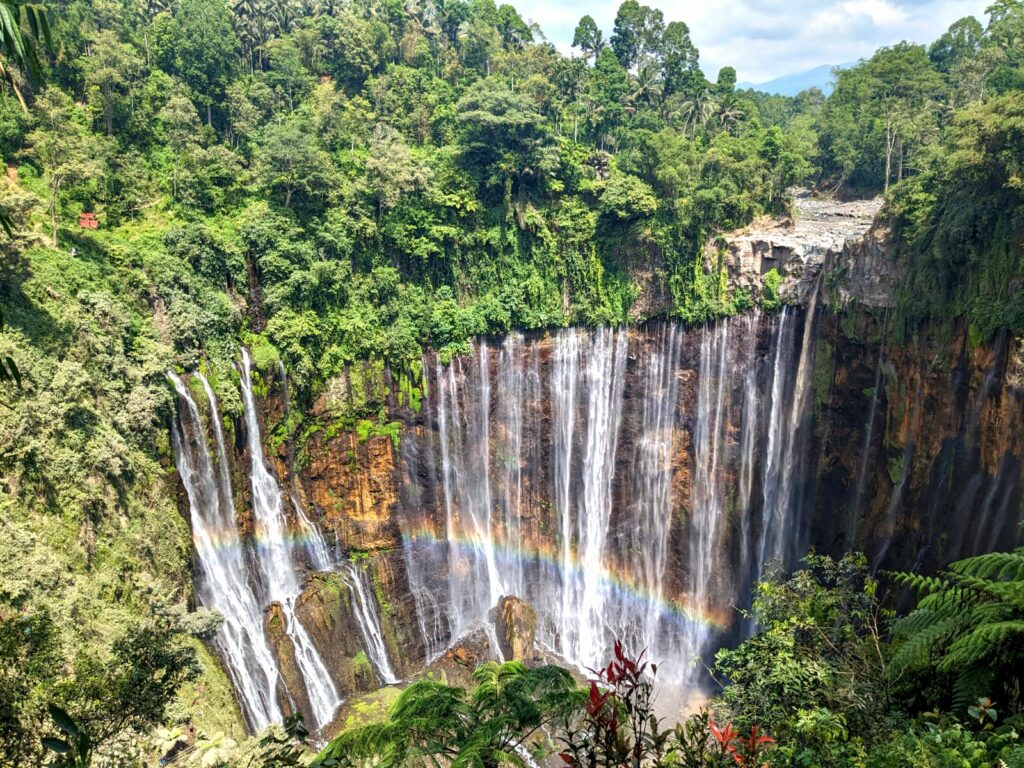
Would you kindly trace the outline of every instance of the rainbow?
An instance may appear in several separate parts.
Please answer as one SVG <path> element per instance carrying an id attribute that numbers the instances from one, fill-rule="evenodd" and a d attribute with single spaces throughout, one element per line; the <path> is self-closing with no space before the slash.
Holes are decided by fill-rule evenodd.
<path id="1" fill-rule="evenodd" d="M 687 596 L 671 596 L 657 593 L 624 569 L 603 564 L 600 576 L 601 581 L 615 601 L 623 604 L 654 606 L 663 619 L 681 627 L 691 626 L 695 623 L 717 631 L 725 631 L 731 626 L 735 617 L 735 607 L 702 608 L 691 604 Z M 554 579 L 561 579 L 565 570 L 561 551 L 552 544 L 526 541 L 511 543 L 497 536 L 492 546 L 495 556 L 503 565 L 515 567 L 523 565 L 538 565 L 549 571 Z M 451 539 L 440 536 L 428 525 L 401 530 L 404 543 L 414 546 L 454 548 L 465 555 L 483 552 L 480 543 L 464 535 Z M 258 530 L 244 538 L 235 531 L 219 533 L 213 537 L 212 545 L 216 550 L 242 549 L 252 545 L 261 550 L 269 546 L 263 534 Z M 314 534 L 292 530 L 285 536 L 285 545 L 292 549 L 301 549 L 311 542 Z M 574 578 L 582 577 L 584 567 L 573 552 L 569 565 L 570 576 Z"/>
<path id="2" fill-rule="evenodd" d="M 702 608 L 692 605 L 686 597 L 674 597 L 660 594 L 641 583 L 631 574 L 620 568 L 612 568 L 604 564 L 599 578 L 615 600 L 628 604 L 653 605 L 664 619 L 682 626 L 691 626 L 696 623 L 718 631 L 728 630 L 733 621 L 736 610 L 730 606 L 719 609 Z M 514 544 L 498 539 L 492 544 L 495 557 L 504 565 L 538 564 L 560 578 L 565 570 L 561 551 L 550 544 L 539 544 L 523 541 Z M 481 552 L 479 542 L 465 536 L 459 536 L 452 540 L 440 537 L 428 525 L 402 531 L 403 540 L 415 546 L 453 547 L 467 553 Z M 584 567 L 573 552 L 569 567 L 571 577 L 582 577 Z"/>

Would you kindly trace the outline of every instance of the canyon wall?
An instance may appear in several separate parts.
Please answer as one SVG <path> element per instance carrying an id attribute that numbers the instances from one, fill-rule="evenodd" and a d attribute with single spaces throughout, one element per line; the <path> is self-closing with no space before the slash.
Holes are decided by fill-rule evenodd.
<path id="1" fill-rule="evenodd" d="M 772 560 L 794 567 L 809 545 L 830 553 L 864 549 L 873 569 L 933 568 L 975 552 L 1009 548 L 1020 542 L 1024 445 L 1024 348 L 1009 336 L 972 346 L 964 329 L 926 331 L 898 344 L 888 338 L 897 269 L 886 227 L 871 223 L 877 204 L 818 208 L 806 204 L 796 223 L 765 222 L 708 246 L 708 263 L 726 268 L 731 286 L 760 295 L 769 270 L 780 277 L 776 290 L 791 305 L 777 313 L 754 312 L 697 328 L 659 320 L 626 329 L 569 329 L 476 340 L 472 354 L 443 365 L 432 352 L 403 372 L 370 363 L 354 366 L 328 384 L 292 435 L 284 371 L 263 370 L 258 404 L 266 460 L 282 491 L 284 514 L 298 534 L 308 518 L 331 551 L 329 568 L 295 536 L 295 557 L 306 578 L 293 609 L 344 699 L 419 672 L 464 633 L 482 631 L 493 655 L 513 644 L 495 633 L 494 609 L 503 594 L 520 596 L 537 612 L 530 631 L 538 652 L 581 665 L 599 662 L 614 637 L 648 649 L 663 665 L 663 677 L 689 686 L 702 682 L 693 660 L 749 631 L 733 609 L 749 604 L 749 586 Z M 280 603 L 264 614 L 267 639 L 281 674 L 275 694 L 282 711 L 312 709 Z M 228 423 L 239 535 L 253 537 L 246 419 Z"/>

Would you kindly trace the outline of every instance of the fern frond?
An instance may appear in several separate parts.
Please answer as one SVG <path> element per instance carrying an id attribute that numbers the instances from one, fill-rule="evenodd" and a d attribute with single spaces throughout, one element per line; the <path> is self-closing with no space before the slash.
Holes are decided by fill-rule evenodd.
<path id="1" fill-rule="evenodd" d="M 1024 580 L 1024 548 L 1009 552 L 994 552 L 965 559 L 954 563 L 950 566 L 950 570 L 956 574 L 990 580 L 1003 581 L 1019 581 Z"/>
<path id="2" fill-rule="evenodd" d="M 963 666 L 973 666 L 997 656 L 1011 643 L 1021 644 L 1024 639 L 1024 620 L 1014 620 L 995 623 L 979 624 L 952 643 L 938 666 L 941 671 L 951 671 Z"/>
<path id="3" fill-rule="evenodd" d="M 923 665 L 929 661 L 936 647 L 947 642 L 959 632 L 965 624 L 964 617 L 958 615 L 946 616 L 931 614 L 927 624 L 915 625 L 902 644 L 896 649 L 891 662 L 894 669 L 898 671 Z"/>

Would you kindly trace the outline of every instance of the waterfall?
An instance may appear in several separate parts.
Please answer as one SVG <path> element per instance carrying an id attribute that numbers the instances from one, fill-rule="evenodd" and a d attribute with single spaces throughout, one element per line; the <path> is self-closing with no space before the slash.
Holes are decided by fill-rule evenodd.
<path id="1" fill-rule="evenodd" d="M 383 683 L 389 685 L 399 682 L 390 663 L 375 601 L 365 583 L 365 570 L 347 562 L 341 566 L 341 575 L 350 592 L 352 608 L 368 656 Z"/>
<path id="2" fill-rule="evenodd" d="M 529 374 L 522 358 L 523 352 L 523 334 L 512 333 L 503 341 L 498 360 L 496 397 L 497 405 L 496 421 L 499 429 L 495 436 L 498 465 L 501 469 L 502 492 L 499 499 L 500 507 L 501 540 L 506 543 L 510 568 L 503 563 L 505 571 L 505 588 L 512 594 L 523 595 L 525 587 L 522 569 L 523 560 L 521 523 L 523 483 L 523 433 L 524 411 L 527 405 L 526 388 L 530 386 Z"/>
<path id="3" fill-rule="evenodd" d="M 251 378 L 251 362 L 247 351 L 242 349 L 241 381 L 251 465 L 250 474 L 254 528 L 261 580 L 269 600 L 280 604 L 285 624 L 285 630 L 295 646 L 295 657 L 305 685 L 314 720 L 312 727 L 319 727 L 329 722 L 341 700 L 332 679 L 306 630 L 295 616 L 295 601 L 302 590 L 291 558 L 281 490 L 265 463 Z"/>
<path id="4" fill-rule="evenodd" d="M 725 489 L 720 465 L 723 461 L 727 438 L 726 429 L 732 372 L 729 367 L 730 321 L 726 319 L 713 326 L 706 326 L 702 329 L 698 395 L 694 436 L 695 481 L 691 489 L 692 504 L 691 527 L 689 542 L 690 600 L 691 608 L 704 611 L 717 593 L 714 583 L 722 568 L 721 546 L 728 515 L 724 502 Z M 696 653 L 704 649 L 709 640 L 709 627 L 701 622 L 690 622 L 687 627 L 688 647 Z"/>
<path id="5" fill-rule="evenodd" d="M 856 539 L 857 531 L 862 513 L 862 506 L 869 464 L 878 404 L 880 399 L 880 392 L 884 359 L 885 342 L 884 335 L 880 343 L 871 400 L 865 427 L 865 432 L 856 479 L 853 498 L 847 526 L 847 540 L 852 544 Z"/>
<path id="6" fill-rule="evenodd" d="M 451 619 L 455 635 L 460 634 L 481 618 L 503 593 L 492 534 L 489 453 L 490 378 L 487 367 L 488 351 L 485 343 L 480 343 L 478 352 L 479 374 L 468 389 L 461 385 L 464 375 L 459 359 L 445 368 L 438 363 L 437 378 L 440 384 L 438 399 L 438 428 L 441 452 L 447 539 L 449 547 L 448 571 Z M 464 398 L 469 405 L 464 416 L 461 402 Z"/>
<path id="7" fill-rule="evenodd" d="M 741 576 L 749 576 L 752 531 L 751 524 L 752 507 L 754 500 L 754 484 L 756 465 L 756 450 L 760 417 L 760 395 L 756 351 L 758 326 L 760 321 L 760 312 L 755 310 L 740 320 L 745 327 L 746 348 L 742 351 L 746 365 L 743 375 L 743 404 L 741 425 L 738 510 L 740 515 L 740 552 Z"/>
<path id="8" fill-rule="evenodd" d="M 571 477 L 573 458 L 577 400 L 576 392 L 580 352 L 579 335 L 575 328 L 556 335 L 551 389 L 553 432 L 555 506 L 557 510 L 561 543 L 560 552 L 561 575 L 558 632 L 558 648 L 563 657 L 571 659 L 578 631 L 571 608 L 576 587 L 576 575 L 573 551 Z"/>
<path id="9" fill-rule="evenodd" d="M 218 453 L 216 478 L 198 409 L 188 389 L 177 375 L 169 371 L 167 375 L 174 385 L 182 405 L 171 432 L 175 458 L 189 502 L 192 536 L 199 564 L 198 596 L 203 605 L 220 613 L 225 618 L 214 640 L 223 658 L 247 723 L 255 732 L 282 719 L 276 695 L 279 672 L 265 636 L 262 610 L 248 583 L 248 569 L 235 520 L 225 446 L 216 399 L 206 379 L 197 373 L 207 393 Z"/>
<path id="10" fill-rule="evenodd" d="M 803 489 L 802 461 L 813 380 L 813 342 L 808 317 L 789 307 L 772 319 L 753 314 L 691 329 L 670 321 L 630 330 L 569 328 L 530 338 L 520 334 L 474 341 L 471 354 L 446 364 L 427 356 L 425 409 L 434 417 L 402 438 L 407 486 L 419 488 L 403 505 L 405 530 L 429 529 L 439 542 L 407 538 L 406 555 L 423 643 L 435 656 L 452 638 L 480 625 L 489 636 L 491 612 L 501 595 L 516 594 L 538 610 L 537 643 L 582 669 L 603 662 L 615 638 L 658 659 L 660 680 L 696 684 L 695 659 L 712 651 L 731 625 L 731 606 L 749 604 L 746 591 L 766 560 L 786 557 L 792 539 L 799 539 L 800 514 L 790 511 Z"/>
<path id="11" fill-rule="evenodd" d="M 332 556 L 331 552 L 321 531 L 308 516 L 296 490 L 293 490 L 290 499 L 296 515 L 296 524 L 310 563 L 316 570 L 323 571 L 331 570 L 334 565 L 336 558 Z"/>
<path id="12" fill-rule="evenodd" d="M 605 550 L 611 514 L 614 464 L 621 414 L 621 405 L 628 338 L 626 333 L 599 328 L 592 338 L 586 375 L 588 389 L 586 438 L 583 465 L 582 493 L 579 502 L 577 528 L 582 576 L 581 594 L 574 611 L 577 625 L 589 629 L 578 634 L 578 647 L 571 658 L 586 663 L 598 658 L 607 650 L 606 631 L 609 617 L 605 609 L 608 585 L 602 575 L 605 564 Z"/>
<path id="13" fill-rule="evenodd" d="M 300 497 L 298 482 L 294 467 L 294 445 L 290 437 L 287 442 L 288 464 L 292 479 L 292 487 L 289 497 L 296 516 L 296 526 L 311 566 L 320 571 L 330 570 L 338 558 L 333 556 L 320 529 L 308 516 Z M 290 414 L 289 386 L 287 372 L 283 362 L 278 359 L 278 371 L 280 379 L 280 398 L 286 422 Z"/>
<path id="14" fill-rule="evenodd" d="M 640 604 L 633 632 L 622 637 L 631 647 L 648 649 L 650 657 L 663 660 L 674 667 L 681 666 L 685 651 L 673 639 L 671 630 L 662 627 L 662 605 L 665 575 L 668 567 L 668 550 L 673 517 L 672 472 L 673 455 L 676 445 L 676 425 L 678 408 L 679 358 L 682 351 L 682 333 L 675 323 L 665 323 L 657 330 L 652 350 L 648 355 L 642 371 L 643 396 L 641 430 L 634 449 L 631 486 L 637 509 L 637 521 L 630 531 L 631 570 L 643 586 L 645 598 Z"/>
<path id="15" fill-rule="evenodd" d="M 759 576 L 769 560 L 782 558 L 785 538 L 783 502 L 781 494 L 784 454 L 788 436 L 784 433 L 786 419 L 786 390 L 790 368 L 789 361 L 792 310 L 788 306 L 783 308 L 775 331 L 773 363 L 771 369 L 770 407 L 767 425 L 767 447 L 763 479 L 762 516 L 756 572 Z"/>
<path id="16" fill-rule="evenodd" d="M 430 512 L 437 493 L 435 471 L 437 464 L 437 441 L 424 437 L 432 432 L 429 426 L 408 427 L 403 438 L 401 456 L 403 475 L 409 480 L 401 484 L 403 514 L 401 518 L 403 537 L 403 554 L 409 586 L 414 601 L 419 632 L 427 660 L 436 659 L 446 648 L 454 630 L 445 600 L 449 589 L 447 551 L 435 545 L 433 533 L 434 525 Z M 425 356 L 421 359 L 422 383 L 421 414 L 428 417 L 438 410 L 434 405 L 434 389 L 429 380 L 430 363 Z M 425 488 L 419 480 L 424 477 L 429 478 Z"/>
<path id="17" fill-rule="evenodd" d="M 813 388 L 813 373 L 815 358 L 815 342 L 814 333 L 817 305 L 823 273 L 819 273 L 815 279 L 808 306 L 804 316 L 803 330 L 799 352 L 799 361 L 795 376 L 794 393 L 789 403 L 788 427 L 784 433 L 785 448 L 780 487 L 780 509 L 776 512 L 782 544 L 775 555 L 786 568 L 794 567 L 805 550 L 805 522 L 803 514 L 803 467 L 810 428 L 811 413 L 808 406 Z"/>

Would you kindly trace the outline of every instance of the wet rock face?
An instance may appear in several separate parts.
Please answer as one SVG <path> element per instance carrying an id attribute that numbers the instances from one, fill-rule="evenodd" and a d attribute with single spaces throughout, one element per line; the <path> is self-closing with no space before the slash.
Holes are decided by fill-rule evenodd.
<path id="1" fill-rule="evenodd" d="M 305 718 L 310 719 L 312 711 L 296 658 L 295 646 L 287 634 L 285 616 L 280 604 L 272 603 L 265 615 L 267 638 L 272 651 L 276 658 L 281 677 L 277 689 L 278 703 L 284 713 L 302 712 Z"/>
<path id="2" fill-rule="evenodd" d="M 504 659 L 525 662 L 533 657 L 537 620 L 536 611 L 524 601 L 515 596 L 503 596 L 498 603 L 495 622 L 498 641 Z"/>
<path id="3" fill-rule="evenodd" d="M 301 484 L 313 506 L 317 509 L 324 524 L 336 534 L 342 548 L 348 550 L 375 551 L 400 547 L 400 533 L 394 517 L 398 495 L 395 474 L 397 456 L 393 441 L 387 436 L 370 436 L 365 441 L 349 431 L 330 436 L 322 431 L 310 438 L 306 448 L 309 459 L 308 465 L 300 472 Z"/>
<path id="4" fill-rule="evenodd" d="M 814 439 L 815 465 L 815 540 L 826 550 L 840 552 L 852 546 L 867 551 L 874 567 L 936 569 L 953 560 L 984 551 L 1013 548 L 1020 539 L 1024 474 L 1024 390 L 1016 380 L 1015 358 L 1022 342 L 1003 336 L 987 347 L 970 348 L 965 328 L 957 328 L 951 335 L 925 331 L 915 341 L 897 345 L 882 342 L 884 327 L 864 314 L 854 317 L 832 316 L 823 320 L 819 336 L 829 349 L 828 389 L 819 400 Z"/>

